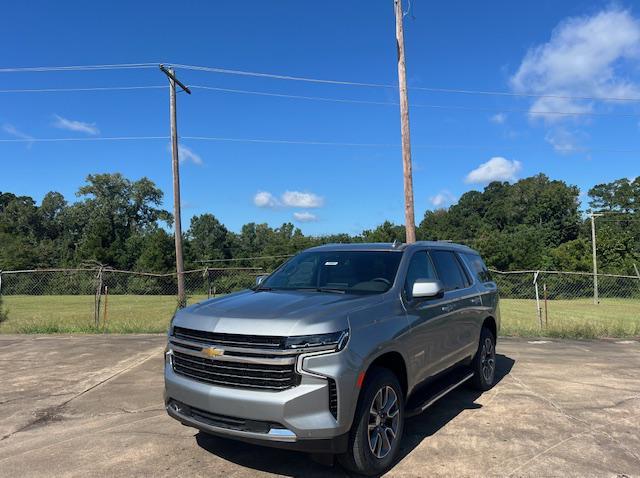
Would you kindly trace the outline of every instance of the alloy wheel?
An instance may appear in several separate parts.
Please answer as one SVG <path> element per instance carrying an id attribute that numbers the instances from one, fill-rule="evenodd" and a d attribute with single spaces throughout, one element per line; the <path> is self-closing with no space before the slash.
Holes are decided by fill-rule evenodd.
<path id="1" fill-rule="evenodd" d="M 399 425 L 399 402 L 398 397 L 395 391 L 392 387 L 385 385 L 376 393 L 370 408 L 368 428 L 368 440 L 370 450 L 376 458 L 381 459 L 389 454 L 396 439 Z"/>
<path id="2" fill-rule="evenodd" d="M 492 384 L 495 372 L 495 348 L 492 340 L 490 337 L 486 337 L 482 346 L 481 355 L 481 369 L 483 378 L 487 384 Z"/>

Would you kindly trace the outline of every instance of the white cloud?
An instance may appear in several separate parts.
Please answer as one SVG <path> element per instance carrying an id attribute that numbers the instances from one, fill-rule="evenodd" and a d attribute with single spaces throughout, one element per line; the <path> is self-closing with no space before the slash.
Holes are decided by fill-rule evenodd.
<path id="1" fill-rule="evenodd" d="M 254 204 L 258 207 L 265 208 L 274 208 L 280 205 L 278 199 L 269 192 L 265 191 L 260 191 L 256 193 L 253 199 Z"/>
<path id="2" fill-rule="evenodd" d="M 191 162 L 197 165 L 202 165 L 203 163 L 201 156 L 196 153 L 186 146 L 182 145 L 178 145 L 178 150 L 180 162 Z"/>
<path id="3" fill-rule="evenodd" d="M 253 201 L 256 206 L 263 208 L 292 207 L 301 208 L 318 208 L 324 206 L 324 198 L 313 193 L 294 191 L 285 191 L 279 198 L 267 191 L 260 191 L 254 195 Z M 307 213 L 294 213 L 297 214 L 309 214 Z M 296 218 L 299 220 L 305 220 Z"/>
<path id="4" fill-rule="evenodd" d="M 290 207 L 315 208 L 322 207 L 324 203 L 324 199 L 321 197 L 313 193 L 305 193 L 297 191 L 286 191 L 282 196 L 281 200 L 284 205 Z"/>
<path id="5" fill-rule="evenodd" d="M 473 170 L 466 176 L 465 181 L 467 183 L 488 183 L 494 181 L 512 181 L 516 179 L 516 175 L 520 171 L 522 166 L 520 162 L 515 160 L 509 160 L 503 157 L 494 157 L 482 164 L 477 168 Z"/>
<path id="6" fill-rule="evenodd" d="M 578 96 L 619 97 L 640 96 L 640 86 L 622 75 L 623 67 L 629 64 L 636 67 L 640 56 L 640 23 L 628 10 L 612 7 L 590 16 L 573 17 L 561 22 L 554 30 L 549 41 L 532 48 L 527 52 L 518 70 L 509 81 L 514 91 L 524 93 Z M 554 111 L 587 112 L 594 110 L 591 101 L 563 98 L 539 98 L 530 106 L 530 111 Z M 545 114 L 534 117 L 541 117 L 548 122 L 558 122 L 568 117 L 559 115 Z"/>
<path id="7" fill-rule="evenodd" d="M 54 115 L 55 120 L 53 126 L 57 128 L 76 132 L 80 132 L 91 135 L 95 135 L 99 134 L 99 130 L 94 123 L 88 123 L 64 118 L 58 115 Z"/>
<path id="8" fill-rule="evenodd" d="M 545 141 L 553 147 L 555 151 L 561 154 L 570 154 L 579 152 L 585 148 L 580 146 L 579 138 L 584 138 L 585 135 L 578 132 L 574 132 L 562 127 L 555 127 L 545 135 Z"/>
<path id="9" fill-rule="evenodd" d="M 318 218 L 315 214 L 305 211 L 301 212 L 294 212 L 293 215 L 294 219 L 298 221 L 299 222 L 310 222 L 317 221 Z"/>
<path id="10" fill-rule="evenodd" d="M 33 137 L 17 129 L 14 125 L 6 123 L 2 126 L 3 131 L 17 138 L 27 140 L 31 140 L 34 138 Z"/>
<path id="11" fill-rule="evenodd" d="M 491 122 L 492 122 L 496 124 L 503 124 L 506 122 L 507 116 L 505 113 L 496 113 L 489 118 Z"/>
<path id="12" fill-rule="evenodd" d="M 435 208 L 441 208 L 446 206 L 450 204 L 455 201 L 456 197 L 447 190 L 443 190 L 434 196 L 432 196 L 428 199 Z"/>

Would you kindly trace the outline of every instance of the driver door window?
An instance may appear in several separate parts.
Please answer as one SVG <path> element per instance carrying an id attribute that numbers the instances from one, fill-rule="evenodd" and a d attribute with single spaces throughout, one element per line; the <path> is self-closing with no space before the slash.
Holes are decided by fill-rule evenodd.
<path id="1" fill-rule="evenodd" d="M 412 292 L 414 283 L 418 279 L 430 279 L 435 280 L 436 278 L 435 272 L 433 266 L 429 257 L 425 251 L 418 251 L 412 257 L 408 267 L 405 283 L 405 295 L 408 300 L 412 300 Z"/>

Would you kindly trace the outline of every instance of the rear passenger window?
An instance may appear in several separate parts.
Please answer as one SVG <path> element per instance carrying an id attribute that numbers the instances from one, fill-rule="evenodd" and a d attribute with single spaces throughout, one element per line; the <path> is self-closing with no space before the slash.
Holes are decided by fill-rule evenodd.
<path id="1" fill-rule="evenodd" d="M 412 298 L 413 285 L 417 279 L 437 279 L 431 262 L 426 252 L 427 251 L 418 251 L 413 256 L 408 267 L 405 284 L 405 294 L 408 299 Z"/>
<path id="2" fill-rule="evenodd" d="M 465 273 L 462 269 L 459 261 L 454 253 L 450 251 L 435 250 L 430 252 L 432 258 L 439 278 L 442 282 L 446 291 L 461 289 L 465 288 L 469 286 L 469 281 Z"/>
<path id="3" fill-rule="evenodd" d="M 467 263 L 479 281 L 483 283 L 492 282 L 492 277 L 485 264 L 479 255 L 473 254 L 464 254 L 464 257 Z"/>

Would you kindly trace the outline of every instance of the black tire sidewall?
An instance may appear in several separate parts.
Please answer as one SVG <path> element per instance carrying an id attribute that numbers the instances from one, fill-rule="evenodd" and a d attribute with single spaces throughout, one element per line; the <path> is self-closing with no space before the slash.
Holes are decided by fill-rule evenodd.
<path id="1" fill-rule="evenodd" d="M 404 395 L 398 379 L 389 369 L 377 368 L 368 372 L 369 377 L 366 381 L 361 393 L 349 442 L 350 448 L 348 452 L 353 460 L 349 460 L 352 470 L 365 475 L 376 475 L 386 472 L 394 463 L 399 453 L 404 427 Z M 399 403 L 399 423 L 396 438 L 388 455 L 381 459 L 374 456 L 369 447 L 368 436 L 369 411 L 373 400 L 377 392 L 386 385 L 391 386 L 396 393 Z"/>
<path id="2" fill-rule="evenodd" d="M 474 388 L 484 391 L 491 389 L 495 382 L 495 368 L 494 370 L 493 379 L 489 384 L 484 378 L 482 371 L 481 354 L 483 345 L 487 337 L 490 338 L 493 344 L 494 352 L 495 355 L 496 339 L 490 329 L 484 326 L 481 331 L 479 343 L 477 352 L 474 358 L 472 366 L 474 374 L 473 381 Z"/>

